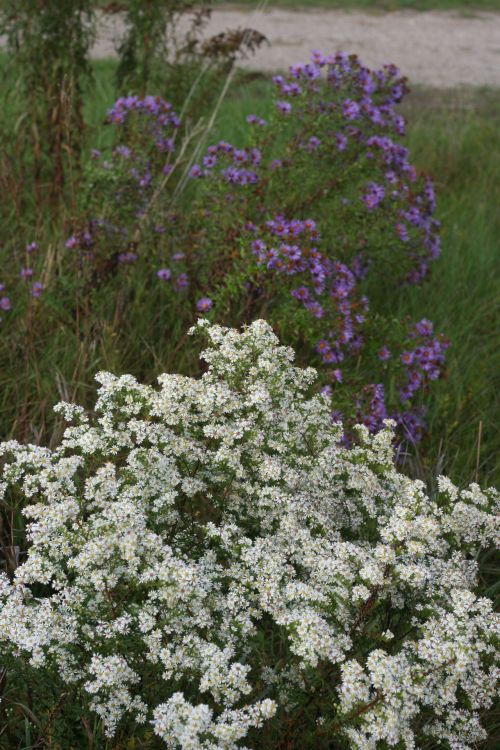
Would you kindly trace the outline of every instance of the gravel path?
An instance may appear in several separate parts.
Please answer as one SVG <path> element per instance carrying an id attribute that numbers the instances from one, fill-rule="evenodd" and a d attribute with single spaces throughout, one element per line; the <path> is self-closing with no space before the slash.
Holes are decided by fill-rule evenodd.
<path id="1" fill-rule="evenodd" d="M 265 71 L 275 71 L 286 68 L 293 63 L 307 61 L 313 48 L 326 52 L 342 50 L 357 53 L 366 64 L 376 67 L 389 61 L 397 64 L 413 83 L 443 88 L 464 85 L 482 85 L 500 87 L 500 13 L 477 12 L 467 17 L 457 12 L 414 12 L 408 11 L 385 13 L 344 12 L 335 10 L 313 9 L 301 11 L 274 9 L 261 12 L 232 9 L 215 10 L 207 32 L 213 35 L 229 28 L 252 27 L 264 33 L 270 42 L 270 46 L 263 46 L 255 57 L 243 63 L 245 67 Z M 106 57 L 114 54 L 113 39 L 123 31 L 120 17 L 114 16 L 103 19 L 99 36 L 93 52 L 93 57 Z"/>

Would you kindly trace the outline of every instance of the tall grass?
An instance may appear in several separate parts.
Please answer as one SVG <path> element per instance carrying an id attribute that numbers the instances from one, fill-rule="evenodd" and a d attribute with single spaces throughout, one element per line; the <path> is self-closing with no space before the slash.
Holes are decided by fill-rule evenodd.
<path id="1" fill-rule="evenodd" d="M 498 342 L 500 319 L 500 147 L 500 101 L 496 92 L 431 93 L 418 90 L 409 101 L 409 144 L 417 164 L 435 176 L 440 197 L 439 214 L 443 227 L 443 257 L 436 267 L 429 286 L 412 289 L 399 300 L 400 309 L 415 317 L 425 311 L 453 341 L 449 353 L 449 378 L 441 384 L 431 404 L 429 416 L 431 449 L 427 451 L 431 462 L 445 471 L 466 481 L 479 478 L 484 483 L 498 483 L 500 476 L 500 432 L 498 421 L 500 410 L 500 360 Z"/>

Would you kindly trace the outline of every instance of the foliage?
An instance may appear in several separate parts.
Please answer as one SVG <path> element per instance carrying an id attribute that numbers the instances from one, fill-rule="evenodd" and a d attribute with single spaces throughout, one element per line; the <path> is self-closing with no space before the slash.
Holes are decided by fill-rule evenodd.
<path id="1" fill-rule="evenodd" d="M 126 29 L 124 37 L 119 41 L 117 49 L 120 58 L 116 73 L 119 90 L 144 97 L 148 91 L 168 92 L 169 101 L 176 107 L 186 107 L 186 98 L 189 98 L 189 112 L 192 117 L 207 111 L 220 89 L 220 80 L 231 71 L 236 59 L 254 52 L 264 41 L 264 36 L 253 29 L 228 30 L 208 39 L 204 33 L 211 14 L 211 0 L 204 0 L 200 3 L 193 0 L 127 0 L 126 4 L 116 6 L 116 10 L 122 12 Z M 108 9 L 115 10 L 113 3 Z"/>
<path id="2" fill-rule="evenodd" d="M 118 49 L 120 60 L 117 72 L 118 87 L 138 91 L 143 97 L 150 86 L 156 85 L 152 78 L 152 69 L 156 63 L 164 66 L 169 58 L 169 44 L 170 40 L 169 29 L 179 21 L 180 15 L 193 10 L 195 4 L 186 0 L 148 0 L 144 1 L 130 0 L 125 4 L 125 22 L 127 29 L 124 39 L 120 43 Z M 208 2 L 205 7 L 196 9 L 196 14 L 193 20 L 194 28 L 188 33 L 187 40 L 189 45 L 189 35 L 198 27 L 202 27 L 204 18 L 208 11 Z M 174 34 L 173 41 L 176 47 L 180 44 Z"/>
<path id="3" fill-rule="evenodd" d="M 94 37 L 93 17 L 94 13 L 92 0 L 48 0 L 42 3 L 31 0 L 4 0 L 0 7 L 0 34 L 5 35 L 9 54 L 17 76 L 16 93 L 19 101 L 17 137 L 18 141 L 17 157 L 19 165 L 10 165 L 13 172 L 19 168 L 30 190 L 35 192 L 38 211 L 54 209 L 63 195 L 76 189 L 76 179 L 83 143 L 84 124 L 82 110 L 84 88 L 90 77 L 91 70 L 88 61 L 88 52 Z"/>
<path id="4" fill-rule="evenodd" d="M 285 748 L 368 748 L 426 743 L 471 747 L 484 738 L 479 713 L 493 702 L 498 671 L 498 621 L 487 599 L 475 596 L 477 550 L 498 542 L 498 493 L 474 485 L 462 492 L 441 476 L 437 498 L 427 498 L 422 482 L 409 480 L 394 469 L 389 425 L 374 438 L 361 426 L 351 450 L 341 446 L 341 425 L 332 425 L 329 405 L 322 395 L 307 395 L 316 373 L 292 367 L 293 351 L 281 346 L 267 323 L 258 320 L 241 333 L 200 321 L 193 330 L 209 338 L 203 356 L 209 370 L 198 380 L 175 375 L 160 375 L 159 389 L 140 385 L 133 377 L 99 373 L 99 396 L 92 416 L 77 406 L 62 403 L 56 408 L 71 424 L 55 450 L 11 442 L 3 444 L 2 498 L 27 519 L 30 548 L 11 578 L 2 573 L 0 627 L 1 648 L 28 668 L 33 689 L 40 674 L 55 675 L 78 700 L 88 727 L 94 713 L 121 748 L 132 734 L 140 740 L 153 727 L 158 747 L 229 750 L 236 747 Z M 55 741 L 66 725 L 60 695 L 47 711 Z M 7 727 L 12 747 L 17 743 L 15 726 Z"/>

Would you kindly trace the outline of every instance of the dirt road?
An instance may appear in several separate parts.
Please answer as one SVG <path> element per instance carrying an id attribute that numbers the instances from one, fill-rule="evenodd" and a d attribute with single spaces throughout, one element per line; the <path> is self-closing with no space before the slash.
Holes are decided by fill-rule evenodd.
<path id="1" fill-rule="evenodd" d="M 327 52 L 342 50 L 359 54 L 363 61 L 370 66 L 379 66 L 387 61 L 397 64 L 413 83 L 443 88 L 464 85 L 480 85 L 500 87 L 500 12 L 479 12 L 465 16 L 458 12 L 412 12 L 370 13 L 317 9 L 302 11 L 275 9 L 259 12 L 234 9 L 222 9 L 214 12 L 207 33 L 214 34 L 229 28 L 250 26 L 264 33 L 270 42 L 252 59 L 243 63 L 245 67 L 267 71 L 274 71 L 287 68 L 290 64 L 306 61 L 314 48 Z M 116 16 L 103 19 L 93 57 L 111 56 L 114 52 L 113 40 L 123 32 L 121 18 Z"/>

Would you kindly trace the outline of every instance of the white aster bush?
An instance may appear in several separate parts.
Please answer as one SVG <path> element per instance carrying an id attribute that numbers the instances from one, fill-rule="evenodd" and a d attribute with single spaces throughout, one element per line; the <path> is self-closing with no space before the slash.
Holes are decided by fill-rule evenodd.
<path id="1" fill-rule="evenodd" d="M 188 750 L 423 747 L 470 748 L 486 737 L 479 718 L 494 700 L 499 671 L 498 650 L 499 621 L 488 599 L 476 597 L 478 550 L 499 543 L 498 493 L 473 486 L 461 492 L 445 477 L 438 480 L 439 492 L 429 499 L 423 484 L 398 473 L 393 463 L 391 425 L 374 437 L 360 427 L 355 447 L 343 447 L 341 425 L 331 423 L 330 407 L 322 395 L 310 395 L 316 372 L 293 367 L 293 352 L 281 346 L 268 324 L 259 320 L 241 332 L 200 321 L 192 332 L 209 338 L 203 357 L 209 368 L 200 379 L 164 374 L 157 388 L 141 385 L 132 377 L 100 373 L 98 399 L 92 416 L 73 404 L 58 404 L 57 409 L 70 424 L 56 450 L 6 441 L 0 448 L 3 465 L 1 492 L 5 504 L 21 503 L 28 525 L 29 550 L 13 574 L 0 579 L 0 647 L 6 659 L 28 664 L 34 673 L 54 673 L 81 703 L 80 713 L 99 716 L 106 735 L 151 737 L 149 746 Z"/>

